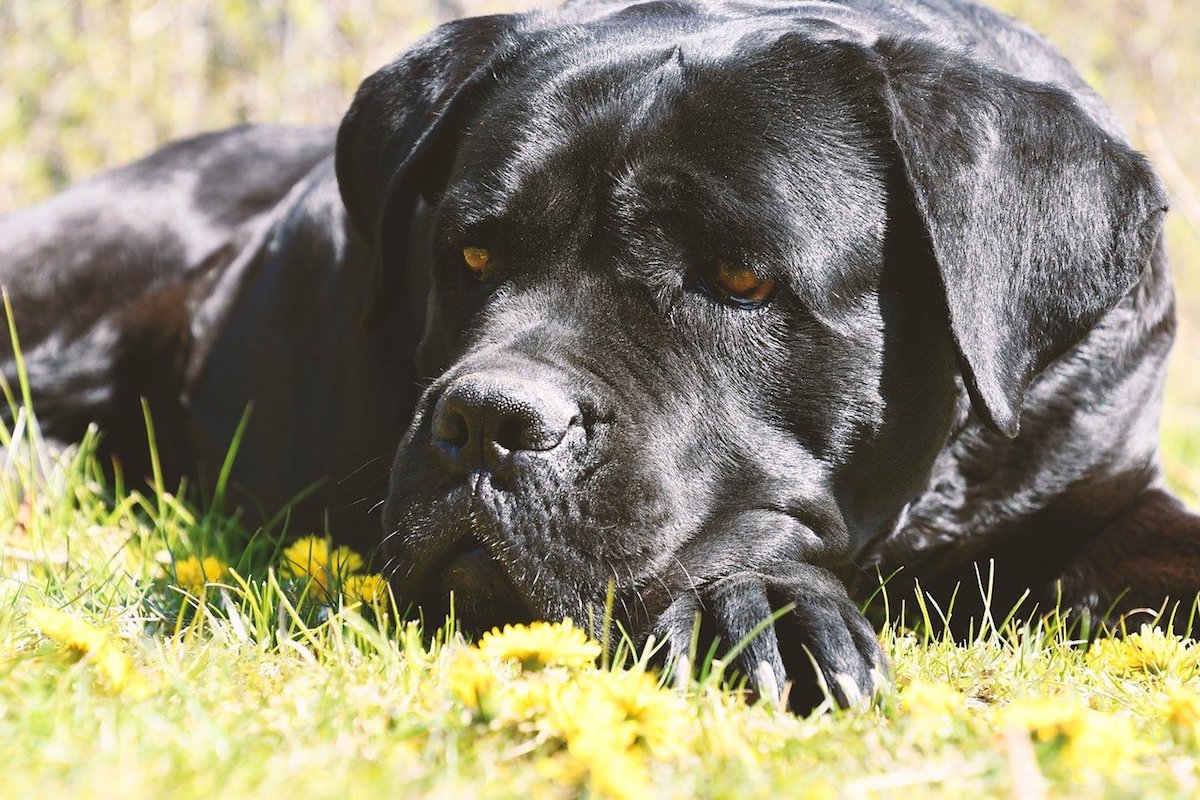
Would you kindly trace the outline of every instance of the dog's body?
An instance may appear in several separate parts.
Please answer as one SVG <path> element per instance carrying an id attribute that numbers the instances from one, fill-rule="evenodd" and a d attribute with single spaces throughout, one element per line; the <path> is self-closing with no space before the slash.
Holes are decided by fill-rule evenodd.
<path id="1" fill-rule="evenodd" d="M 264 505 L 282 504 L 320 479 L 331 479 L 307 504 L 337 534 L 362 541 L 379 528 L 370 511 L 398 442 L 384 516 L 386 565 L 401 596 L 437 610 L 455 589 L 461 617 L 480 626 L 517 618 L 599 614 L 611 581 L 621 621 L 684 652 L 696 611 L 709 632 L 733 643 L 785 602 L 797 606 L 742 653 L 736 666 L 759 683 L 803 675 L 810 651 L 837 694 L 868 687 L 879 650 L 844 586 L 868 595 L 881 571 L 948 597 L 956 580 L 976 584 L 975 563 L 995 559 L 994 603 L 1055 604 L 1096 616 L 1193 598 L 1200 587 L 1200 523 L 1163 490 L 1156 454 L 1162 375 L 1174 330 L 1172 288 L 1158 235 L 1166 202 L 1157 181 L 1095 95 L 1043 40 L 1003 15 L 953 0 L 833 2 L 576 2 L 561 11 L 468 20 L 444 26 L 365 83 L 338 133 L 335 179 L 332 132 L 243 129 L 193 140 L 0 222 L 0 276 L 12 295 L 38 408 L 48 434 L 69 442 L 93 419 L 107 428 L 107 452 L 136 465 L 144 452 L 137 397 L 147 394 L 178 474 L 215 469 L 248 401 L 254 408 L 235 475 Z M 355 329 L 364 301 L 370 335 Z"/>

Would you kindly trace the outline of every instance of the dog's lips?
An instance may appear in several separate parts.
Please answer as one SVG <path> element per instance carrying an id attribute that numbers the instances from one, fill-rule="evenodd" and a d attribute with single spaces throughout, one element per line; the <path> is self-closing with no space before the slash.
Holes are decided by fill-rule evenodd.
<path id="1" fill-rule="evenodd" d="M 433 525 L 421 524 L 419 516 L 411 530 L 423 530 L 423 537 L 397 536 L 397 569 L 392 580 L 397 596 L 414 607 L 431 631 L 452 615 L 459 629 L 471 636 L 505 624 L 528 622 L 539 617 L 531 601 L 509 575 L 509 565 L 495 555 L 486 543 L 497 541 L 500 532 L 484 529 L 490 516 L 485 503 L 493 490 L 489 476 L 476 475 L 468 482 L 449 489 L 436 501 L 422 503 L 414 497 L 403 503 L 411 510 L 423 506 L 428 513 L 436 508 L 436 514 L 427 520 Z"/>
<path id="2" fill-rule="evenodd" d="M 480 514 L 480 496 L 478 484 L 470 486 L 460 484 L 434 488 L 433 492 L 409 491 L 392 494 L 387 504 L 403 510 L 391 525 L 395 532 L 384 539 L 385 547 L 391 550 L 388 554 L 393 565 L 392 580 L 397 594 L 413 600 L 428 585 L 436 581 L 438 573 L 452 561 L 471 549 L 484 547 L 475 530 Z"/>
<path id="3" fill-rule="evenodd" d="M 536 616 L 523 595 L 510 580 L 504 566 L 474 537 L 468 536 L 452 548 L 450 554 L 437 565 L 419 593 L 427 622 L 437 622 L 437 618 L 429 615 L 440 613 L 455 616 L 459 629 L 470 634 L 476 634 L 507 624 L 531 622 Z"/>
<path id="4" fill-rule="evenodd" d="M 468 537 L 456 546 L 435 572 L 432 581 L 436 590 L 443 594 L 454 592 L 460 595 L 476 593 L 493 593 L 507 581 L 503 568 L 474 537 Z"/>

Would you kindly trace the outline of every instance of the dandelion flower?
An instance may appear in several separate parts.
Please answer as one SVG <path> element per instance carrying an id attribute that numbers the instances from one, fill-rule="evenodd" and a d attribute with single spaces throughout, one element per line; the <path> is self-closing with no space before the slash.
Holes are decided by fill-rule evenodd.
<path id="1" fill-rule="evenodd" d="M 1149 625 L 1143 625 L 1139 631 L 1121 638 L 1106 638 L 1095 642 L 1088 651 L 1087 658 L 1090 665 L 1097 669 L 1104 670 L 1127 676 L 1146 674 L 1161 676 L 1173 675 L 1185 680 L 1195 676 L 1200 669 L 1200 656 L 1195 647 L 1176 636 Z"/>
<path id="2" fill-rule="evenodd" d="M 560 691 L 552 698 L 543 724 L 552 735 L 556 735 L 565 740 L 569 745 L 573 742 L 586 743 L 591 750 L 601 745 L 608 750 L 627 750 L 635 745 L 637 733 L 636 724 L 629 720 L 606 689 L 593 681 L 578 679 L 562 686 Z"/>
<path id="3" fill-rule="evenodd" d="M 958 723 L 966 719 L 965 711 L 967 698 L 952 686 L 946 683 L 915 679 L 899 691 L 898 698 L 900 709 L 905 713 L 915 735 L 936 738 L 947 736 L 953 733 Z"/>
<path id="4" fill-rule="evenodd" d="M 651 796 L 650 779 L 645 751 L 637 746 L 638 726 L 613 699 L 612 693 L 599 682 L 581 678 L 564 684 L 552 699 L 547 714 L 539 721 L 545 732 L 563 739 L 566 749 L 566 756 L 556 761 L 551 769 L 559 780 L 577 785 L 586 783 L 594 795 L 626 798 Z"/>
<path id="5" fill-rule="evenodd" d="M 505 680 L 501 683 L 495 706 L 495 720 L 506 725 L 519 725 L 532 722 L 535 728 L 543 727 L 539 723 L 548 713 L 558 694 L 571 678 L 569 674 L 562 671 L 544 671 L 532 673 L 522 673 L 514 679 Z"/>
<path id="6" fill-rule="evenodd" d="M 351 575 L 345 578 L 342 584 L 341 589 L 344 600 L 347 604 L 361 603 L 366 606 L 374 608 L 389 605 L 391 598 L 389 587 L 386 580 L 380 575 L 375 574 L 367 575 Z"/>
<path id="7" fill-rule="evenodd" d="M 146 683 L 135 667 L 132 660 L 120 647 L 106 631 L 92 624 L 76 618 L 60 610 L 48 607 L 34 607 L 28 613 L 28 623 L 36 630 L 79 658 L 86 658 L 93 664 L 102 677 L 113 690 L 133 697 L 144 697 L 148 692 Z"/>
<path id="8" fill-rule="evenodd" d="M 1021 727 L 1028 731 L 1035 743 L 1044 746 L 1043 755 L 1057 754 L 1055 761 L 1078 779 L 1096 773 L 1112 778 L 1130 773 L 1132 761 L 1144 753 L 1147 745 L 1139 740 L 1135 726 L 1127 717 L 1090 710 L 1076 700 L 1064 697 L 1048 697 L 1014 703 L 1002 712 L 1001 722 Z"/>
<path id="9" fill-rule="evenodd" d="M 565 751 L 556 758 L 540 762 L 537 770 L 553 784 L 589 787 L 591 796 L 630 800 L 655 796 L 646 759 L 643 755 L 633 750 L 608 749 L 601 736 L 570 741 Z"/>
<path id="10" fill-rule="evenodd" d="M 1004 723 L 1020 727 L 1028 731 L 1034 740 L 1040 742 L 1049 742 L 1069 739 L 1077 735 L 1082 729 L 1085 723 L 1083 707 L 1065 698 L 1045 697 L 1014 702 L 1003 710 L 1002 719 Z"/>
<path id="11" fill-rule="evenodd" d="M 1133 762 L 1149 750 L 1149 743 L 1139 737 L 1137 727 L 1127 715 L 1092 711 L 1087 714 L 1086 724 L 1065 750 L 1063 756 L 1065 763 L 1079 778 L 1096 772 L 1112 780 L 1133 773 L 1136 766 Z"/>
<path id="12" fill-rule="evenodd" d="M 80 656 L 84 656 L 110 646 L 110 635 L 99 627 L 71 616 L 57 609 L 46 607 L 34 607 L 28 613 L 29 624 L 40 633 Z"/>
<path id="13" fill-rule="evenodd" d="M 678 732 L 686 724 L 683 701 L 677 694 L 662 687 L 654 676 L 640 670 L 598 671 L 584 673 L 580 680 L 592 684 L 597 691 L 606 694 L 609 701 L 618 712 L 620 721 L 634 724 L 635 743 L 659 757 L 668 757 L 680 754 L 682 745 Z"/>
<path id="14" fill-rule="evenodd" d="M 229 569 L 228 565 L 219 559 L 211 556 L 201 559 L 195 556 L 175 561 L 173 569 L 175 583 L 181 588 L 193 595 L 200 596 L 205 592 L 207 585 L 218 581 L 226 575 Z"/>
<path id="15" fill-rule="evenodd" d="M 1191 688 L 1176 687 L 1167 694 L 1165 706 L 1162 716 L 1173 738 L 1180 743 L 1193 746 L 1200 744 L 1200 693 Z"/>
<path id="16" fill-rule="evenodd" d="M 486 720 L 492 719 L 497 713 L 497 693 L 500 685 L 493 666 L 475 648 L 468 648 L 458 653 L 450 664 L 447 677 L 447 682 L 451 692 L 461 703 L 478 716 Z"/>
<path id="17" fill-rule="evenodd" d="M 948 684 L 917 679 L 912 681 L 899 692 L 899 700 L 901 708 L 913 715 L 926 717 L 933 716 L 946 717 L 953 716 L 963 708 L 965 697 L 953 687 Z"/>
<path id="18" fill-rule="evenodd" d="M 294 578 L 306 578 L 316 587 L 315 594 L 322 599 L 328 599 L 331 579 L 342 579 L 361 569 L 364 564 L 360 555 L 350 548 L 344 546 L 331 549 L 326 539 L 310 536 L 295 542 L 284 550 L 281 567 L 284 576 Z"/>
<path id="19" fill-rule="evenodd" d="M 506 625 L 502 631 L 496 629 L 484 634 L 478 644 L 479 651 L 487 657 L 499 660 L 509 660 L 518 662 L 524 670 L 535 671 L 549 666 L 580 667 L 592 665 L 600 653 L 600 645 L 589 639 L 583 631 L 574 627 L 571 619 L 566 619 L 561 623 L 535 622 L 529 625 Z"/>
<path id="20" fill-rule="evenodd" d="M 282 566 L 285 576 L 292 577 L 316 576 L 321 573 L 325 572 L 340 576 L 354 573 L 363 567 L 363 560 L 355 551 L 348 547 L 330 548 L 326 539 L 310 536 L 296 541 L 284 550 Z"/>

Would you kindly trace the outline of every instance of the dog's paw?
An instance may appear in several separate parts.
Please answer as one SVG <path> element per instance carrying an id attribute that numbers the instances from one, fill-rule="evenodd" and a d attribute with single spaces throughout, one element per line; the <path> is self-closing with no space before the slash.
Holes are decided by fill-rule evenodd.
<path id="1" fill-rule="evenodd" d="M 885 660 L 874 631 L 848 595 L 842 583 L 823 568 L 798 563 L 766 572 L 740 572 L 675 598 L 656 624 L 655 636 L 666 643 L 667 656 L 680 677 L 691 674 L 690 653 L 703 657 L 713 642 L 719 640 L 716 655 L 724 664 L 727 679 L 743 678 L 756 696 L 785 701 L 796 713 L 809 713 L 829 698 L 842 707 L 865 704 L 873 698 L 886 673 Z M 691 642 L 699 619 L 699 641 Z M 771 623 L 767 622 L 778 611 L 784 612 Z"/>

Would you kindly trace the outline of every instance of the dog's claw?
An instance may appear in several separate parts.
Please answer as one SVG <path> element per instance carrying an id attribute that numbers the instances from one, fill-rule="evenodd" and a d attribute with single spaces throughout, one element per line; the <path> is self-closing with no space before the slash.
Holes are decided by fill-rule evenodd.
<path id="1" fill-rule="evenodd" d="M 783 705 L 785 699 L 782 694 L 773 666 L 766 661 L 760 661 L 754 673 L 754 678 L 760 698 L 769 706 L 776 707 Z"/>

